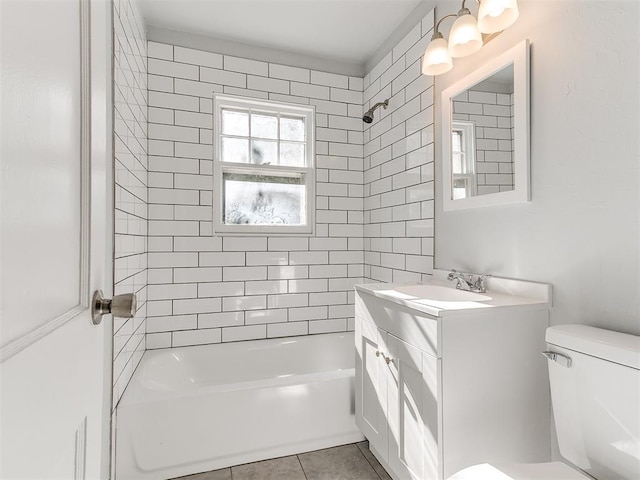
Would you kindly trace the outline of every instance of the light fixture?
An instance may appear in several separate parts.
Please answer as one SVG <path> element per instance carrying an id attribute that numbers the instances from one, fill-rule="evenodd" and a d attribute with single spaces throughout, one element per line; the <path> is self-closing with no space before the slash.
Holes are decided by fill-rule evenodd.
<path id="1" fill-rule="evenodd" d="M 449 53 L 447 43 L 442 34 L 438 32 L 437 27 L 428 46 L 423 57 L 422 68 L 422 74 L 434 76 L 442 74 L 447 72 L 453 68 L 453 64 L 451 56 Z"/>
<path id="2" fill-rule="evenodd" d="M 515 22 L 519 15 L 517 0 L 482 0 L 479 7 L 478 18 L 478 28 L 480 32 L 489 34 L 498 32 L 504 30 L 509 27 Z"/>
<path id="3" fill-rule="evenodd" d="M 449 52 L 447 42 L 439 31 L 439 25 L 447 18 L 458 16 L 454 14 L 449 14 L 440 19 L 435 26 L 433 35 L 430 42 L 425 51 L 422 64 L 422 73 L 426 75 L 436 76 L 447 72 L 453 68 L 452 58 Z"/>
<path id="4" fill-rule="evenodd" d="M 513 24 L 519 15 L 517 0 L 476 0 L 479 5 L 478 21 L 465 6 L 466 0 L 463 0 L 461 8 L 457 14 L 450 14 L 445 16 L 436 23 L 431 41 L 425 51 L 422 63 L 422 74 L 434 76 L 449 72 L 453 67 L 453 58 L 458 58 L 470 55 L 480 50 L 483 45 L 483 33 L 489 34 L 498 32 L 507 28 Z M 451 28 L 448 43 L 439 31 L 439 27 L 442 21 L 451 17 L 457 17 Z"/>
<path id="5" fill-rule="evenodd" d="M 482 33 L 478 30 L 477 22 L 468 9 L 464 7 L 464 0 L 463 6 L 458 13 L 457 18 L 452 26 L 449 36 L 449 52 L 453 58 L 465 57 L 478 51 L 483 45 Z"/>

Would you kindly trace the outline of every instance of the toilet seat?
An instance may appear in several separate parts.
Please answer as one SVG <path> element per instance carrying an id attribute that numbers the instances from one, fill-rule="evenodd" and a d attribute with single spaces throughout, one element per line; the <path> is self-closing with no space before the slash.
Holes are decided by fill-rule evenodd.
<path id="1" fill-rule="evenodd" d="M 592 480 L 592 478 L 561 462 L 551 462 L 547 463 L 513 464 L 498 464 L 492 465 L 487 463 L 475 465 L 464 469 L 449 477 L 448 480 Z"/>

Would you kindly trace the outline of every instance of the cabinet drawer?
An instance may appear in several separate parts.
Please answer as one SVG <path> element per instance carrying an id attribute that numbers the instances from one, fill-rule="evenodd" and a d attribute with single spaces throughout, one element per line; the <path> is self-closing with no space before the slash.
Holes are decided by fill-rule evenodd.
<path id="1" fill-rule="evenodd" d="M 372 324 L 430 355 L 439 357 L 438 338 L 438 322 L 436 318 L 391 302 L 380 299 L 372 295 L 356 291 L 356 316 L 365 322 Z"/>

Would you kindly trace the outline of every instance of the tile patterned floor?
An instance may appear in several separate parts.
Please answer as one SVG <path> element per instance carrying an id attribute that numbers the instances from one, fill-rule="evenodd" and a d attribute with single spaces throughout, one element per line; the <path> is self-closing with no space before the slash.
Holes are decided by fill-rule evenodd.
<path id="1" fill-rule="evenodd" d="M 173 480 L 391 480 L 391 478 L 375 458 L 368 448 L 368 441 L 335 447 L 297 455 L 262 461 L 183 477 Z"/>

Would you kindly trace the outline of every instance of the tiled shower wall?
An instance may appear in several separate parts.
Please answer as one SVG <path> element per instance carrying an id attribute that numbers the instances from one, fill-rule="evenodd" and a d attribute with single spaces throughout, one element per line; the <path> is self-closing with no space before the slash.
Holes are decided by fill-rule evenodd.
<path id="1" fill-rule="evenodd" d="M 468 90 L 455 97 L 453 103 L 453 119 L 470 121 L 474 122 L 476 152 L 477 184 L 479 195 L 511 190 L 514 188 L 513 165 L 513 94 Z"/>
<path id="2" fill-rule="evenodd" d="M 364 212 L 365 276 L 369 281 L 398 282 L 425 280 L 433 271 L 434 203 L 434 137 L 433 78 L 421 74 L 421 58 L 432 35 L 434 14 L 433 10 L 407 34 L 364 78 L 364 108 L 368 109 L 372 104 L 389 99 L 389 107 L 385 110 L 381 108 L 376 111 L 374 122 L 364 128 Z"/>
<path id="3" fill-rule="evenodd" d="M 353 328 L 353 284 L 363 282 L 363 146 L 362 99 L 363 79 L 251 60 L 149 41 L 149 292 L 147 330 L 147 349 L 341 331 Z M 316 107 L 316 224 L 313 236 L 212 236 L 212 96 L 214 92 L 311 105 Z"/>
<path id="4" fill-rule="evenodd" d="M 139 307 L 133 319 L 114 318 L 113 360 L 113 407 L 115 407 L 140 360 L 145 349 L 145 329 L 147 285 L 147 112 L 147 59 L 145 30 L 142 18 L 133 0 L 114 0 L 114 123 L 115 191 L 115 239 L 114 294 L 136 292 Z"/>

